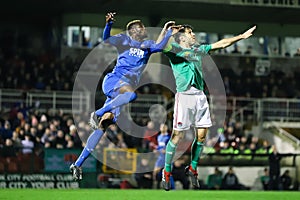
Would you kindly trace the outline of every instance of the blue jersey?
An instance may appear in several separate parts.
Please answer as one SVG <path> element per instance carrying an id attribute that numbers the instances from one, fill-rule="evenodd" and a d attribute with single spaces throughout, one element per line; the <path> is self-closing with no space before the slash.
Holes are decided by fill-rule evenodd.
<path id="1" fill-rule="evenodd" d="M 103 40 L 108 43 L 116 47 L 119 55 L 117 59 L 116 65 L 112 73 L 119 77 L 121 80 L 126 82 L 132 86 L 137 86 L 139 82 L 142 73 L 149 59 L 151 54 L 157 52 L 161 52 L 171 36 L 172 31 L 170 30 L 167 32 L 164 38 L 161 42 L 157 44 L 152 40 L 146 40 L 140 42 L 132 39 L 128 36 L 124 34 L 119 34 L 114 36 L 110 36 L 110 32 L 112 24 L 112 22 L 106 24 L 103 35 Z"/>
<path id="2" fill-rule="evenodd" d="M 170 135 L 169 134 L 167 135 L 160 134 L 157 138 L 158 145 L 157 150 L 161 152 L 160 153 L 160 154 L 164 154 L 165 153 L 161 153 L 162 151 L 160 150 L 165 150 L 167 144 L 170 139 Z"/>
<path id="3" fill-rule="evenodd" d="M 165 150 L 168 142 L 170 139 L 170 135 L 164 135 L 160 134 L 157 138 L 158 145 L 157 149 L 160 153 L 156 161 L 155 166 L 157 168 L 163 168 L 165 163 L 165 151 L 161 151 L 164 150 Z"/>

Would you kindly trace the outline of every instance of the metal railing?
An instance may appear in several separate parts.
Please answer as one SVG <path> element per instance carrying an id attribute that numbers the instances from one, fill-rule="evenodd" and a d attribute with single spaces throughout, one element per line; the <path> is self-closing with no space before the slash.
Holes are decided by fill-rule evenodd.
<path id="1" fill-rule="evenodd" d="M 300 100 L 296 99 L 280 98 L 265 98 L 261 99 L 253 98 L 229 97 L 227 99 L 227 105 L 214 105 L 215 98 L 209 97 L 210 104 L 213 105 L 213 109 L 226 109 L 227 115 L 234 118 L 238 118 L 242 123 L 250 114 L 255 122 L 261 122 L 272 121 L 291 122 L 295 122 L 300 121 Z M 28 107 L 36 107 L 43 111 L 50 109 L 57 110 L 61 109 L 65 112 L 71 113 L 69 112 L 79 113 L 85 111 L 90 111 L 91 107 L 91 95 L 89 91 L 72 92 L 70 91 L 28 91 L 28 92 L 20 90 L 4 89 L 0 89 L 0 110 L 7 110 L 18 104 L 22 104 Z M 159 104 L 163 106 L 167 111 L 168 113 L 173 111 L 174 99 L 168 100 L 162 95 L 141 94 L 130 106 L 130 111 L 133 117 L 143 117 L 147 116 L 152 105 Z"/>
<path id="2" fill-rule="evenodd" d="M 5 89 L 0 89 L 0 110 L 6 112 L 4 111 L 9 111 L 12 107 L 19 106 L 30 108 L 37 108 L 43 112 L 49 110 L 49 109 L 54 110 L 62 110 L 67 113 L 82 113 L 83 111 L 90 110 L 90 96 L 89 92 L 85 91 L 81 92 L 59 91 L 28 91 Z"/>
<path id="3" fill-rule="evenodd" d="M 39 109 L 43 111 L 50 109 L 55 110 L 59 110 L 61 109 L 68 113 L 81 113 L 85 111 L 90 110 L 90 96 L 89 92 L 80 92 L 58 91 L 52 91 L 50 92 L 43 93 L 39 92 L 31 92 L 27 93 L 26 104 L 28 107 L 33 106 L 38 106 Z"/>
<path id="4" fill-rule="evenodd" d="M 232 97 L 227 97 L 227 106 L 226 108 L 227 114 L 233 118 L 239 118 L 242 122 L 247 116 L 251 115 L 254 121 L 258 122 L 273 121 L 280 121 L 291 122 L 300 121 L 300 99 L 278 98 L 260 98 L 262 99 L 254 98 Z M 211 104 L 214 104 L 214 98 L 210 98 Z"/>

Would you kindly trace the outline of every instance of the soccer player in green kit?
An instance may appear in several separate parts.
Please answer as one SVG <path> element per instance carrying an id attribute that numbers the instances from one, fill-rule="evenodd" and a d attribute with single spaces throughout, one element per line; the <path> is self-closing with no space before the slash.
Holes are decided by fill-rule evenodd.
<path id="1" fill-rule="evenodd" d="M 195 189 L 199 188 L 197 169 L 198 160 L 202 151 L 208 128 L 212 125 L 210 117 L 209 105 L 206 96 L 203 91 L 204 89 L 204 85 L 201 60 L 202 56 L 209 53 L 210 51 L 227 47 L 240 40 L 245 39 L 250 37 L 256 28 L 256 25 L 243 33 L 234 37 L 226 38 L 214 43 L 202 45 L 199 46 L 192 29 L 191 25 L 182 25 L 183 27 L 174 37 L 175 42 L 167 46 L 163 53 L 168 56 L 176 82 L 176 89 L 177 91 L 175 97 L 173 121 L 173 133 L 166 147 L 165 166 L 164 166 L 162 182 L 163 186 L 166 191 L 170 190 L 171 186 L 170 182 L 170 178 L 172 170 L 172 160 L 175 154 L 178 143 L 183 137 L 184 132 L 191 128 L 195 128 L 195 137 L 191 149 L 191 164 L 185 168 L 186 175 L 190 176 L 192 184 Z"/>

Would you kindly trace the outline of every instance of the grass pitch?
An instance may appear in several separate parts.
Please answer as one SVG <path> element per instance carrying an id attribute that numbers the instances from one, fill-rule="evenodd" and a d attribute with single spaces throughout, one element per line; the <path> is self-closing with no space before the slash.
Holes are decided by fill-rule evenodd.
<path id="1" fill-rule="evenodd" d="M 197 190 L 199 191 L 191 190 L 176 190 L 167 192 L 163 190 L 137 190 L 129 189 L 127 190 L 113 189 L 59 189 L 61 190 L 55 189 L 0 189 L 0 200 L 42 200 L 46 199 L 57 200 L 91 200 L 95 199 L 100 200 L 166 200 L 190 200 L 195 199 L 200 200 L 211 200 L 209 199 L 218 200 L 275 200 L 293 200 L 300 199 L 300 192 L 272 191 L 268 192 L 262 191 L 213 191 Z"/>

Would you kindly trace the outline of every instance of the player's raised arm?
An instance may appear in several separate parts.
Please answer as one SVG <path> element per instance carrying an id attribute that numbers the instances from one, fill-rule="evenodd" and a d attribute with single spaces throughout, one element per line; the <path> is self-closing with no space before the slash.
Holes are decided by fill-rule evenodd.
<path id="1" fill-rule="evenodd" d="M 165 37 L 166 33 L 169 29 L 172 29 L 172 31 L 171 35 L 173 35 L 179 32 L 179 29 L 180 31 L 183 27 L 180 25 L 175 25 L 175 21 L 169 21 L 167 22 L 166 22 L 159 36 L 156 41 L 156 44 L 160 43 L 163 39 Z"/>
<path id="2" fill-rule="evenodd" d="M 156 44 L 160 43 L 164 37 L 169 27 L 175 24 L 175 21 L 170 21 L 166 22 L 159 36 L 156 41 Z"/>
<path id="3" fill-rule="evenodd" d="M 175 25 L 175 23 L 174 21 L 170 21 L 166 23 L 158 38 L 156 42 L 155 47 L 152 47 L 151 51 L 154 52 L 161 52 L 165 48 L 168 43 L 171 36 L 179 32 L 182 28 L 182 26 L 180 25 Z"/>
<path id="4" fill-rule="evenodd" d="M 239 35 L 229 38 L 225 38 L 219 41 L 212 44 L 212 46 L 211 50 L 223 48 L 225 48 L 240 40 L 249 38 L 253 33 L 256 28 L 256 26 L 253 26 L 253 27 L 249 29 L 243 33 Z"/>
<path id="5" fill-rule="evenodd" d="M 112 25 L 114 22 L 114 17 L 116 13 L 114 12 L 109 12 L 108 14 L 107 12 L 105 19 L 106 19 L 106 23 L 103 33 L 103 40 L 105 41 L 110 37 L 110 33 Z"/>

